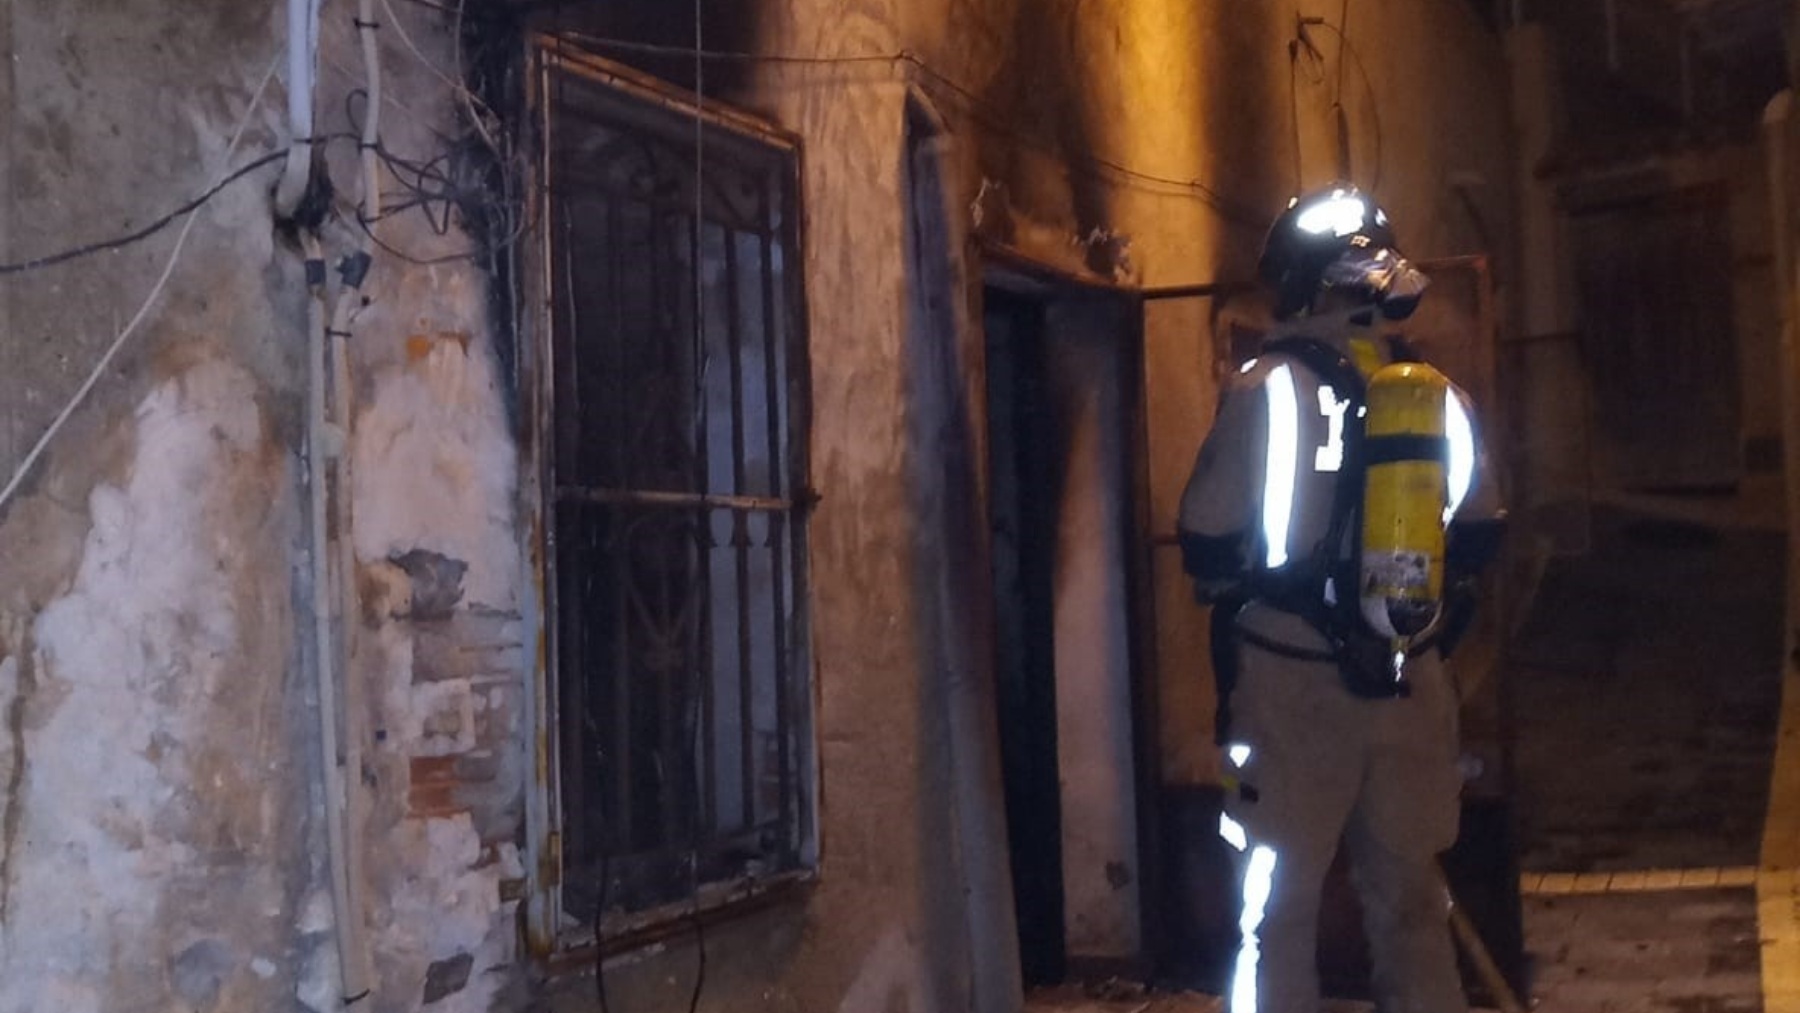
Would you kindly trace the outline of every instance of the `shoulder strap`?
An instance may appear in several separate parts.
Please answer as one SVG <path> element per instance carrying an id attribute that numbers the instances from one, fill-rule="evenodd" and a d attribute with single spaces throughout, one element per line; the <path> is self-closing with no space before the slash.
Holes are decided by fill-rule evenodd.
<path id="1" fill-rule="evenodd" d="M 1313 583 L 1291 605 L 1339 651 L 1346 645 L 1349 632 L 1361 621 L 1357 595 L 1364 485 L 1365 425 L 1362 409 L 1366 402 L 1368 383 L 1352 361 L 1338 349 L 1318 339 L 1295 335 L 1269 342 L 1267 353 L 1291 355 L 1312 370 L 1344 400 L 1351 402 L 1344 418 L 1344 465 L 1335 478 L 1329 528 L 1305 568 Z M 1326 587 L 1328 580 L 1332 589 L 1329 601 Z"/>
<path id="2" fill-rule="evenodd" d="M 1265 353 L 1288 355 L 1298 360 L 1316 373 L 1343 398 L 1349 400 L 1355 405 L 1361 405 L 1366 397 L 1366 381 L 1350 360 L 1338 349 L 1321 340 L 1303 335 L 1291 335 L 1272 340 L 1265 347 Z"/>
<path id="3" fill-rule="evenodd" d="M 1422 363 L 1426 361 L 1415 345 L 1402 335 L 1395 333 L 1386 336 L 1389 357 L 1391 362 Z"/>

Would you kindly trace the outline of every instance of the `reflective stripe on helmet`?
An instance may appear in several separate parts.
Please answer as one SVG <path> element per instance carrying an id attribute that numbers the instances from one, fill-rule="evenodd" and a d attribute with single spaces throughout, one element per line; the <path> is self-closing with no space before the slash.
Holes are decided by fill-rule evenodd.
<path id="1" fill-rule="evenodd" d="M 1340 189 L 1301 210 L 1295 223 L 1301 230 L 1314 235 L 1330 234 L 1337 238 L 1349 237 L 1363 231 L 1368 217 L 1368 204 L 1360 197 Z"/>

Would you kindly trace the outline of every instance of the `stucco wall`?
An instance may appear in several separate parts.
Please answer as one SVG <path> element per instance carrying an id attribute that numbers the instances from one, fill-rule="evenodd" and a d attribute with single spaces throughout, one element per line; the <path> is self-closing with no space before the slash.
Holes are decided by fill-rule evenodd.
<path id="1" fill-rule="evenodd" d="M 276 234 L 270 204 L 274 165 L 228 187 L 196 214 L 161 294 L 0 516 L 0 1010 L 340 1009 L 325 843 L 303 487 L 306 295 L 299 249 Z M 348 439 L 359 600 L 345 727 L 360 730 L 367 763 L 350 778 L 368 816 L 349 845 L 361 857 L 373 1010 L 482 1010 L 511 978 L 514 928 L 500 882 L 518 878 L 519 741 L 520 609 L 512 440 L 490 332 L 486 273 L 463 262 L 421 268 L 379 254 L 352 346 L 356 420 Z M 0 261 L 20 261 L 141 227 L 241 165 L 287 144 L 283 6 L 275 3 L 88 1 L 8 5 L 1 15 Z M 153 289 L 177 246 L 181 222 L 139 244 L 0 280 L 0 479 L 7 480 Z M 445 85 L 386 31 L 387 147 L 422 161 L 459 133 Z M 347 3 L 325 9 L 317 101 L 319 134 L 350 131 L 345 95 L 364 82 Z M 466 566 L 431 617 L 419 612 L 401 558 L 420 549 Z M 380 223 L 382 237 L 407 254 L 428 257 L 469 248 L 459 229 L 438 238 L 415 212 Z M 458 668 L 430 647 L 473 622 L 497 661 Z M 436 66 L 451 66 L 446 26 L 408 8 L 405 23 Z M 357 196 L 354 145 L 333 142 L 329 171 L 348 202 Z M 464 764 L 457 788 L 431 793 L 434 765 Z M 326 237 L 329 252 L 346 252 L 356 231 L 340 226 Z"/>
<path id="2" fill-rule="evenodd" d="M 7 720 L 0 724 L 0 897 L 0 1009 L 280 1006 L 312 951 L 299 922 L 319 882 L 305 770 L 311 761 L 287 564 L 297 534 L 295 345 L 280 341 L 283 315 L 300 310 L 297 264 L 284 274 L 255 186 L 225 193 L 196 220 L 185 270 L 172 274 L 161 304 L 0 520 L 0 619 Z M 12 262 L 120 232 L 186 199 L 226 169 L 229 137 L 279 52 L 275 9 L 200 4 L 178 25 L 119 4 L 11 5 L 4 28 L 5 206 L 0 258 Z M 129 250 L 0 280 L 0 342 L 7 356 L 0 470 L 8 477 L 152 287 L 176 239 L 172 230 Z M 282 91 L 273 84 L 248 122 L 241 150 L 260 154 L 272 144 Z"/>

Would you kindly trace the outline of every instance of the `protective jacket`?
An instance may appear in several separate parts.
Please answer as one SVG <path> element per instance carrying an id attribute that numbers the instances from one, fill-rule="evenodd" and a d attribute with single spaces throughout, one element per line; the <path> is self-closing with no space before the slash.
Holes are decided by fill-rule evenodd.
<path id="1" fill-rule="evenodd" d="M 1277 654 L 1336 663 L 1348 689 L 1360 696 L 1388 696 L 1405 684 L 1395 680 L 1389 642 L 1368 630 L 1358 617 L 1356 584 L 1364 470 L 1368 463 L 1362 432 L 1365 384 L 1372 373 L 1390 362 L 1417 359 L 1410 347 L 1397 337 L 1348 336 L 1344 320 L 1299 320 L 1272 335 L 1260 357 L 1244 365 L 1224 393 L 1218 418 L 1201 451 L 1181 502 L 1180 529 L 1184 563 L 1202 599 L 1215 604 L 1215 651 L 1231 638 Z M 1473 614 L 1473 578 L 1498 548 L 1499 499 L 1479 442 L 1467 394 L 1452 386 L 1446 395 L 1444 450 L 1447 599 L 1443 617 L 1412 648 L 1448 654 Z"/>

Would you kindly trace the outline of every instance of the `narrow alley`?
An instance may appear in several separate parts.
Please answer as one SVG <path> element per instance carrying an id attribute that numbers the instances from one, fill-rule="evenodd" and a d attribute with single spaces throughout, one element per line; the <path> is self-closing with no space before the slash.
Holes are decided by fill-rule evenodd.
<path id="1" fill-rule="evenodd" d="M 0 1013 L 1318 1013 L 1390 1008 L 1554 1013 L 1800 1013 L 1800 39 L 1800 0 L 0 0 Z"/>

